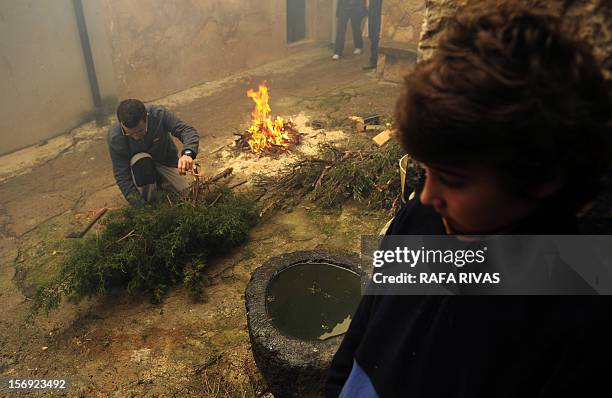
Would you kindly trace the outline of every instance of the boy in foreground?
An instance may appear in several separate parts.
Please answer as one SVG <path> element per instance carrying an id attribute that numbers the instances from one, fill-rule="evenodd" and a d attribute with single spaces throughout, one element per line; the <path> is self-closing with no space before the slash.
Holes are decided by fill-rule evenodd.
<path id="1" fill-rule="evenodd" d="M 387 233 L 393 235 L 579 234 L 575 215 L 599 192 L 599 183 L 610 163 L 612 105 L 601 73 L 588 47 L 563 32 L 558 18 L 522 8 L 515 1 L 501 6 L 490 3 L 462 11 L 447 29 L 435 57 L 417 65 L 396 108 L 399 140 L 409 155 L 423 164 L 428 175 L 423 190 L 399 211 Z M 329 397 L 551 397 L 565 395 L 585 396 L 598 387 L 606 388 L 612 317 L 606 297 L 585 296 L 364 296 L 331 366 L 325 394 Z"/>

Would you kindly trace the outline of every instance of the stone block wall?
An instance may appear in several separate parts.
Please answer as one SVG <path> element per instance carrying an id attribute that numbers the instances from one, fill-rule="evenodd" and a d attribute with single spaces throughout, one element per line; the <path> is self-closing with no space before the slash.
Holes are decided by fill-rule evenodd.
<path id="1" fill-rule="evenodd" d="M 112 50 L 117 90 L 121 98 L 135 97 L 147 100 L 152 100 L 283 57 L 288 54 L 286 35 L 286 0 L 184 0 L 178 1 L 156 0 L 141 1 L 100 0 L 104 3 Z M 331 25 L 332 5 L 330 1 L 306 0 L 307 39 L 312 43 L 329 44 L 331 35 Z"/>
<path id="2" fill-rule="evenodd" d="M 396 42 L 418 44 L 422 24 L 425 12 L 425 0 L 383 0 L 381 39 L 381 43 Z"/>
<path id="3" fill-rule="evenodd" d="M 385 80 L 397 82 L 401 82 L 404 76 L 413 69 L 415 62 L 415 56 L 425 11 L 425 0 L 383 0 L 380 48 L 377 69 L 379 77 Z"/>
<path id="4" fill-rule="evenodd" d="M 545 8 L 564 18 L 570 31 L 576 32 L 577 36 L 589 42 L 593 48 L 594 53 L 601 65 L 602 69 L 608 80 L 612 79 L 612 1 L 608 0 L 524 0 L 533 8 Z M 428 59 L 436 49 L 440 33 L 459 7 L 480 2 L 480 0 L 425 0 L 425 6 L 426 10 L 419 45 L 419 59 Z"/>

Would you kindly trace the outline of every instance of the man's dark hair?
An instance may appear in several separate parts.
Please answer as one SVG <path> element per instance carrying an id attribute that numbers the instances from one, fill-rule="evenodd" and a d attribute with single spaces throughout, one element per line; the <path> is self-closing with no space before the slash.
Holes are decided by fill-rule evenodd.
<path id="1" fill-rule="evenodd" d="M 530 189 L 561 175 L 565 182 L 562 191 L 569 206 L 576 211 L 595 195 L 602 175 L 609 165 L 612 107 L 604 78 L 588 46 L 564 33 L 560 19 L 545 13 L 528 10 L 513 2 L 498 4 L 490 2 L 478 8 L 467 8 L 457 14 L 442 36 L 437 53 L 429 60 L 417 64 L 414 72 L 406 78 L 406 90 L 398 102 L 396 113 L 398 139 L 409 155 L 422 162 L 449 166 L 482 165 L 495 171 L 508 191 L 518 196 L 527 197 Z"/>
<path id="2" fill-rule="evenodd" d="M 146 114 L 146 109 L 144 104 L 140 100 L 136 99 L 127 99 L 122 101 L 121 101 L 117 108 L 117 117 L 120 123 L 129 128 L 133 128 L 137 126 L 141 121 L 145 120 Z"/>

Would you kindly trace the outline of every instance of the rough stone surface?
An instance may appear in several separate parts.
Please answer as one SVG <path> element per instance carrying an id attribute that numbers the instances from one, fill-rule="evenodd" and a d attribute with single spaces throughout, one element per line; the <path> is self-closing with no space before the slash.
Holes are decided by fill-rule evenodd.
<path id="1" fill-rule="evenodd" d="M 144 7 L 140 3 L 110 0 L 106 0 L 114 64 L 119 93 L 123 97 L 158 98 L 200 83 L 203 77 L 225 72 L 230 73 L 262 62 L 262 57 L 281 56 L 280 48 L 283 40 L 280 13 L 273 12 L 270 7 L 264 7 L 252 2 L 245 4 L 240 0 L 222 1 L 197 1 L 171 2 L 154 0 Z M 252 58 L 239 56 L 246 53 Z"/>
<path id="2" fill-rule="evenodd" d="M 589 42 L 593 47 L 593 51 L 601 66 L 608 80 L 612 79 L 612 2 L 608 0 L 526 0 L 534 9 L 546 7 L 556 14 L 564 17 L 569 31 L 575 32 L 577 36 Z M 440 33 L 459 8 L 469 4 L 476 4 L 481 0 L 426 0 L 426 10 L 419 45 L 419 60 L 430 58 L 437 47 Z"/>
<path id="3" fill-rule="evenodd" d="M 407 43 L 412 43 L 417 44 L 419 39 L 421 27 L 425 11 L 425 0 L 386 0 L 383 2 L 382 19 L 381 42 L 390 42 L 388 41 Z"/>
<path id="4" fill-rule="evenodd" d="M 342 266 L 360 274 L 365 282 L 365 274 L 359 256 L 354 253 L 332 253 L 320 251 L 303 251 L 285 254 L 271 259 L 253 273 L 245 292 L 245 300 L 249 333 L 252 349 L 257 366 L 268 383 L 272 392 L 276 398 L 291 397 L 315 397 L 322 396 L 325 379 L 330 363 L 342 340 L 342 335 L 319 341 L 306 341 L 284 335 L 274 326 L 266 308 L 266 294 L 267 286 L 274 276 L 287 267 L 297 263 L 312 262 L 326 262 Z"/>
<path id="5" fill-rule="evenodd" d="M 259 1 L 249 0 L 192 0 L 178 1 L 150 0 L 145 6 L 140 2 L 113 0 L 103 0 L 105 8 L 118 93 L 121 98 L 132 97 L 153 100 L 208 81 L 225 77 L 233 73 L 284 57 L 288 54 L 286 39 L 286 4 L 284 0 Z M 330 43 L 332 4 L 321 0 L 306 0 L 307 41 Z"/>
<path id="6" fill-rule="evenodd" d="M 379 77 L 385 81 L 394 82 L 399 84 L 403 82 L 405 76 L 414 70 L 415 63 L 416 62 L 391 56 L 387 54 L 384 54 L 379 56 L 377 67 Z"/>
<path id="7" fill-rule="evenodd" d="M 416 48 L 420 35 L 420 31 L 425 11 L 425 0 L 383 0 L 380 49 L 377 68 L 378 76 L 384 80 L 398 82 L 402 82 L 405 75 L 411 72 L 414 66 L 414 60 L 409 56 L 402 56 L 397 54 L 406 51 L 413 53 L 413 50 L 405 50 L 409 48 Z M 396 51 L 386 51 L 391 49 Z"/>

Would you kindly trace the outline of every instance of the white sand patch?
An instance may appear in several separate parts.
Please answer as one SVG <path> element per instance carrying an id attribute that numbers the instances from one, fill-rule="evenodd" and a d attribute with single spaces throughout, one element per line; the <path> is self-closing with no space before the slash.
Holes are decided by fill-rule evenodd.
<path id="1" fill-rule="evenodd" d="M 228 148 L 222 149 L 221 156 L 224 165 L 217 170 L 218 173 L 229 167 L 233 168 L 234 174 L 242 174 L 248 177 L 258 174 L 268 175 L 270 176 L 277 175 L 287 166 L 296 161 L 303 156 L 315 156 L 319 151 L 319 144 L 326 142 L 336 144 L 348 139 L 350 136 L 341 130 L 330 131 L 322 130 L 316 130 L 307 125 L 309 118 L 303 112 L 291 118 L 295 125 L 295 129 L 301 133 L 301 142 L 290 151 L 283 153 L 271 155 L 256 155 L 250 152 L 244 151 L 237 155 L 234 150 Z"/>

